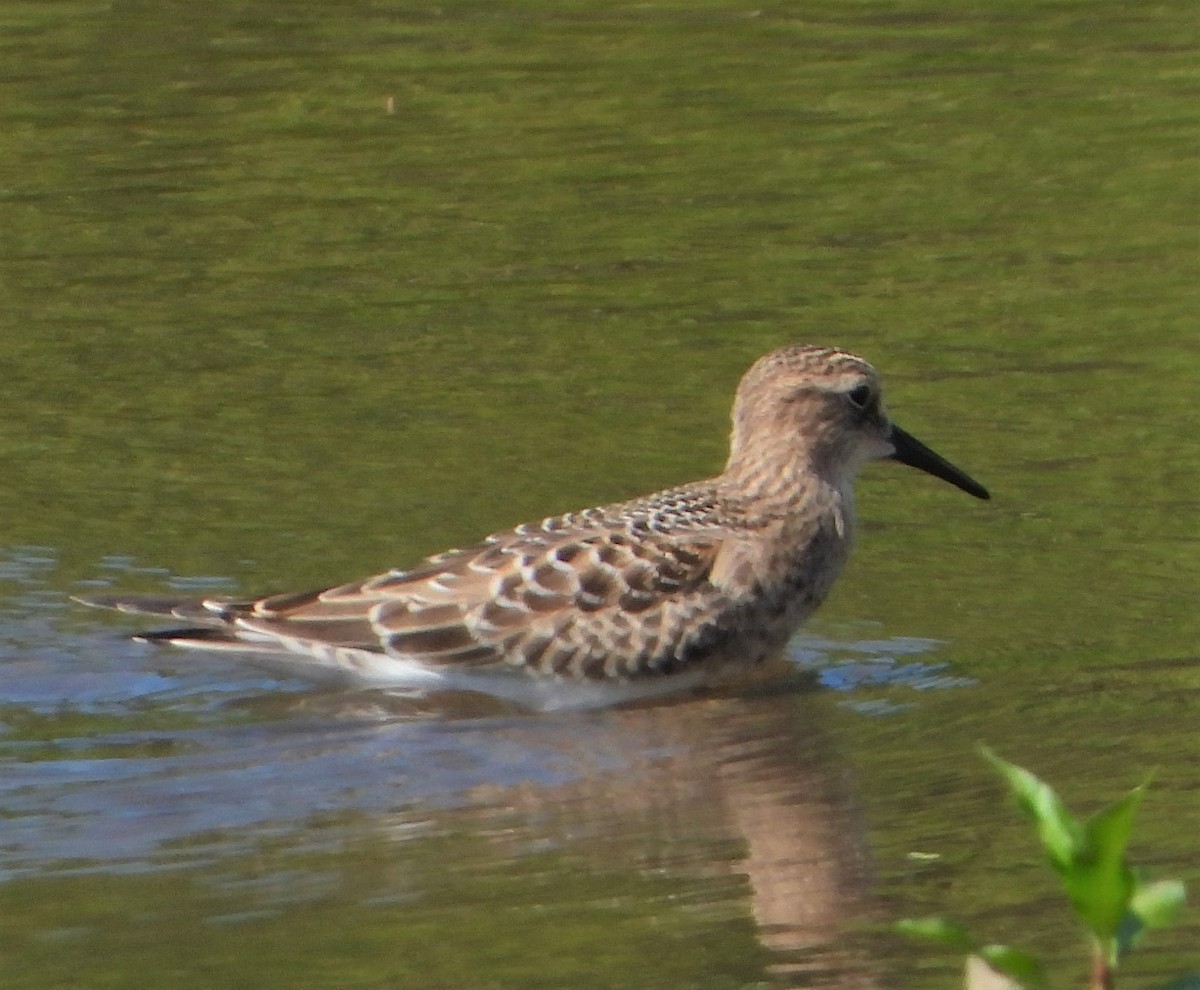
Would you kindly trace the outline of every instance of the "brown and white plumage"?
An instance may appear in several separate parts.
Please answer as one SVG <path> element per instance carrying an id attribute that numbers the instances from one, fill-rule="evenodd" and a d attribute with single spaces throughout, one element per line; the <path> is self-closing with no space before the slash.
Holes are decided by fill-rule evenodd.
<path id="1" fill-rule="evenodd" d="M 434 556 L 417 566 L 318 591 L 242 600 L 109 595 L 80 599 L 87 604 L 178 619 L 191 625 L 138 637 L 187 647 L 235 651 L 312 678 L 421 689 L 481 690 L 543 708 L 640 697 L 694 685 L 731 668 L 753 667 L 778 650 L 824 598 L 848 556 L 853 527 L 852 481 L 869 459 L 894 458 L 924 469 L 983 499 L 989 496 L 981 486 L 890 423 L 882 407 L 877 374 L 863 359 L 839 350 L 795 345 L 769 353 L 744 375 L 735 397 L 730 458 L 722 475 L 614 505 L 558 516 L 491 536 L 475 546 Z"/>

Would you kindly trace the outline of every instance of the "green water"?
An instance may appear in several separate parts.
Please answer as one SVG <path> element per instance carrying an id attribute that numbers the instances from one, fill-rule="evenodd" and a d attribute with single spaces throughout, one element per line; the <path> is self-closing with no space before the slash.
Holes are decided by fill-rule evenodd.
<path id="1" fill-rule="evenodd" d="M 980 740 L 1047 776 L 1084 809 L 1154 773 L 1136 853 L 1154 871 L 1195 882 L 1197 587 L 1200 583 L 1196 385 L 1200 370 L 1199 20 L 1192 3 L 822 1 L 803 5 L 537 3 L 38 2 L 0 6 L 0 518 L 0 759 L 0 950 L 7 987 L 957 986 L 956 964 L 877 934 L 871 923 L 944 909 L 1047 954 L 1068 986 L 1075 936 L 1051 900 L 1034 851 L 973 748 Z M 706 475 L 722 463 L 732 386 L 754 356 L 789 340 L 839 343 L 881 367 L 896 420 L 992 488 L 986 505 L 894 464 L 870 467 L 860 485 L 861 547 L 806 640 L 829 687 L 815 694 L 551 719 L 413 710 L 317 692 L 221 664 L 160 657 L 114 637 L 122 622 L 68 607 L 65 596 L 94 586 L 277 589 L 357 577 L 522 521 Z M 1195 959 L 1197 922 L 1154 937 L 1124 986 L 1147 986 Z M 787 863 L 809 857 L 818 880 L 784 877 Z"/>

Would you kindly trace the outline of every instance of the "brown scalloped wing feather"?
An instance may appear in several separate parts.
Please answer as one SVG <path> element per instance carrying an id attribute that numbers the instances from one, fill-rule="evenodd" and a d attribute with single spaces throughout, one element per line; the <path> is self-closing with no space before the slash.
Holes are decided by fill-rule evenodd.
<path id="1" fill-rule="evenodd" d="M 722 594 L 707 581 L 722 544 L 707 533 L 686 537 L 598 529 L 584 532 L 520 531 L 499 535 L 475 547 L 434 556 L 414 570 L 389 572 L 365 581 L 298 595 L 278 595 L 227 607 L 226 618 L 242 629 L 274 636 L 411 657 L 432 665 L 505 663 L 546 673 L 582 678 L 625 677 L 671 672 L 689 663 L 685 640 L 695 635 L 694 620 Z"/>

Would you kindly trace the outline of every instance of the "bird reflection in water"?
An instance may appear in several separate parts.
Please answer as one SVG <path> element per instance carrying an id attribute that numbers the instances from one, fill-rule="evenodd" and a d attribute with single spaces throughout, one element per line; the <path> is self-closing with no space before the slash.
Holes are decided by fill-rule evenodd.
<path id="1" fill-rule="evenodd" d="M 514 859 L 540 847 L 566 848 L 600 870 L 650 870 L 676 876 L 733 879 L 742 900 L 732 910 L 748 911 L 774 976 L 788 984 L 862 988 L 879 985 L 862 953 L 843 937 L 847 927 L 869 911 L 870 857 L 852 769 L 843 761 L 827 723 L 837 701 L 823 692 L 798 692 L 769 686 L 738 696 L 718 696 L 636 707 L 552 716 L 488 718 L 476 724 L 494 748 L 518 754 L 554 750 L 557 772 L 547 775 L 534 766 L 525 780 L 481 783 L 467 792 L 466 822 L 456 816 L 455 829 L 466 828 L 487 835 Z M 713 891 L 717 910 L 729 910 L 730 885 L 721 882 Z M 475 707 L 452 717 L 485 715 Z"/>

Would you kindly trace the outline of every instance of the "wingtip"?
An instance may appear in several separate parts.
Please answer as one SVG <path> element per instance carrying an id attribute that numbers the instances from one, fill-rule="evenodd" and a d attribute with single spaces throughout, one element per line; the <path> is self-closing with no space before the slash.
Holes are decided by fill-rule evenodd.
<path id="1" fill-rule="evenodd" d="M 72 595 L 72 600 L 89 607 L 114 610 L 129 614 L 182 618 L 186 617 L 193 618 L 198 617 L 191 614 L 198 610 L 194 607 L 202 604 L 193 599 L 178 596 L 144 595 L 126 593 L 92 594 Z M 181 609 L 187 610 L 188 616 L 180 615 Z"/>
<path id="2" fill-rule="evenodd" d="M 124 596 L 97 594 L 70 594 L 70 600 L 88 607 L 106 609 L 117 609 L 121 607 L 120 603 L 124 600 Z"/>

